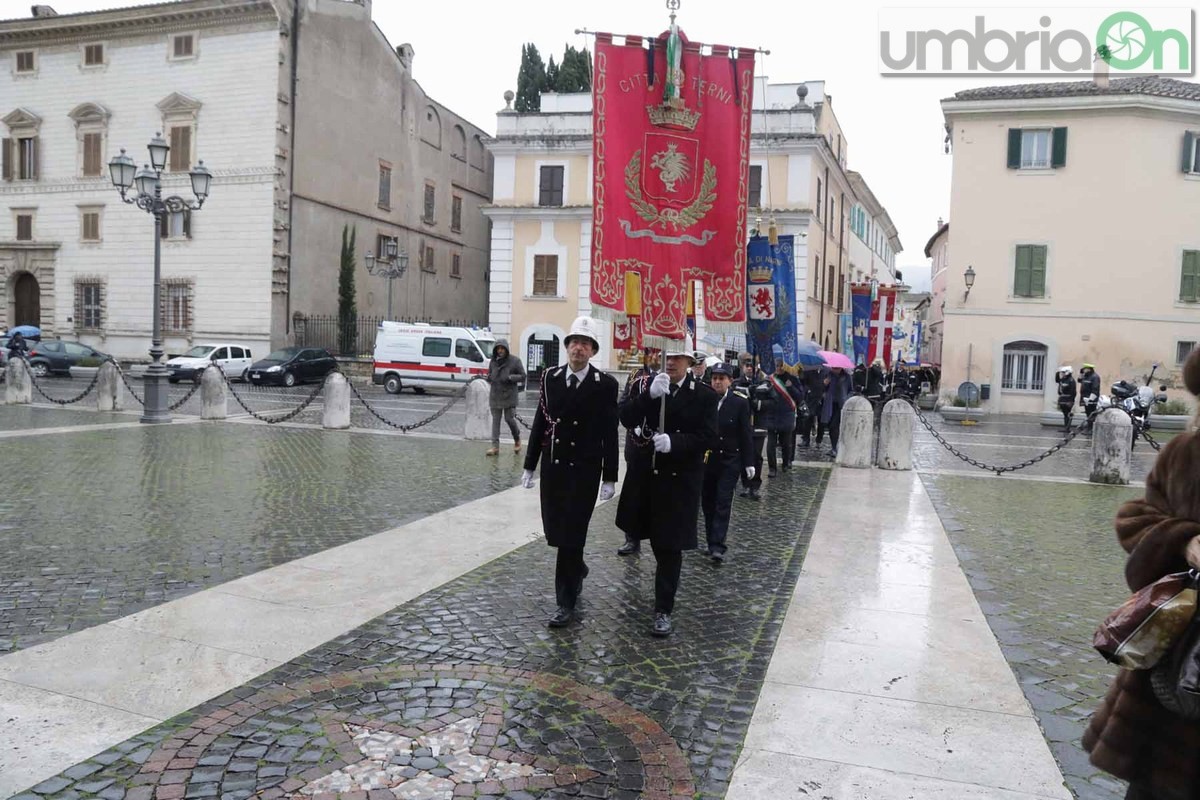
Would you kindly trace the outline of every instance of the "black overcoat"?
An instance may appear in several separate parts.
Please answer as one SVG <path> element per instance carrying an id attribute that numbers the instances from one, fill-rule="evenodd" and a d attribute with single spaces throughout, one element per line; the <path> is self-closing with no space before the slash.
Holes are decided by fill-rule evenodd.
<path id="1" fill-rule="evenodd" d="M 719 441 L 714 455 L 710 457 L 710 461 L 718 455 L 722 461 L 738 464 L 743 470 L 755 465 L 749 401 L 730 390 L 721 402 L 719 394 L 718 423 Z"/>
<path id="2" fill-rule="evenodd" d="M 697 521 L 706 457 L 719 446 L 717 419 L 718 394 L 709 386 L 696 380 L 689 372 L 677 393 L 667 399 L 665 432 L 671 437 L 671 453 L 655 453 L 652 444 L 634 448 L 627 470 L 617 511 L 617 526 L 633 539 L 650 539 L 653 547 L 668 550 L 689 550 L 697 547 Z M 661 400 L 649 397 L 649 381 L 636 386 L 621 405 L 619 418 L 626 428 L 658 429 Z"/>
<path id="3" fill-rule="evenodd" d="M 541 512 L 545 539 L 551 547 L 583 548 L 601 480 L 615 483 L 618 477 L 618 382 L 590 364 L 586 376 L 577 388 L 571 390 L 566 383 L 571 371 L 565 366 L 544 372 L 538 408 L 534 418 L 524 465 L 526 470 L 535 470 L 541 461 L 540 486 Z"/>

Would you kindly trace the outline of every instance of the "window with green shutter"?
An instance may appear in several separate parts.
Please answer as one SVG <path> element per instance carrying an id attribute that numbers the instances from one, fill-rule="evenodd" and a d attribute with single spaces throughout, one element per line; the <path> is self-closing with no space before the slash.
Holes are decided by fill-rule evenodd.
<path id="1" fill-rule="evenodd" d="M 1045 298 L 1047 251 L 1046 245 L 1017 245 L 1016 250 L 1013 297 L 1034 298 Z"/>
<path id="2" fill-rule="evenodd" d="M 1200 302 L 1200 251 L 1191 250 L 1183 252 L 1181 275 L 1180 302 Z"/>

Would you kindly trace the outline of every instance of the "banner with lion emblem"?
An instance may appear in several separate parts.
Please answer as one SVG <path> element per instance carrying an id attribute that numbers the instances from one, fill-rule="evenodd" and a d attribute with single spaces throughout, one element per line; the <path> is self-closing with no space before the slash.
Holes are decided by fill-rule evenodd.
<path id="1" fill-rule="evenodd" d="M 640 329 L 647 346 L 660 347 L 687 337 L 687 295 L 692 280 L 703 285 L 706 328 L 713 331 L 743 332 L 746 315 L 746 212 L 753 85 L 754 49 L 692 43 L 675 24 L 656 39 L 597 35 L 593 88 L 593 220 L 590 300 L 595 314 L 621 323 L 628 312 L 625 275 L 631 271 L 640 275 Z"/>

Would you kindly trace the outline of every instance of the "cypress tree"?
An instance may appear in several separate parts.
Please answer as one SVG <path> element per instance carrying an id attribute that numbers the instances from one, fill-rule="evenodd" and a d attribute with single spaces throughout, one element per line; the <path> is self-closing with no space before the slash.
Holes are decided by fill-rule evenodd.
<path id="1" fill-rule="evenodd" d="M 351 230 L 347 224 L 343 227 L 338 286 L 339 349 L 344 356 L 357 355 L 356 348 L 357 329 L 356 293 L 354 276 L 355 266 L 356 227 Z"/>
<path id="2" fill-rule="evenodd" d="M 545 73 L 545 83 L 543 87 L 543 91 L 559 91 L 558 86 L 563 70 L 555 62 L 553 55 L 551 55 Z M 565 59 L 562 67 L 566 67 Z"/>
<path id="3" fill-rule="evenodd" d="M 523 46 L 521 63 L 518 74 L 516 96 L 514 108 L 518 113 L 540 112 L 540 93 L 546 85 L 546 69 L 535 45 L 530 43 Z"/>

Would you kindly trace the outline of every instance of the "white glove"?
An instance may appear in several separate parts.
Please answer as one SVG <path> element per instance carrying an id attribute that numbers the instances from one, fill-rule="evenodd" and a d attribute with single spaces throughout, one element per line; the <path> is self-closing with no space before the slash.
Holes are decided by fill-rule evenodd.
<path id="1" fill-rule="evenodd" d="M 753 480 L 756 474 L 755 467 L 751 466 L 745 468 L 745 474 L 747 480 Z"/>
<path id="2" fill-rule="evenodd" d="M 601 502 L 610 500 L 615 496 L 615 483 L 609 482 L 603 482 L 600 489 L 599 498 Z"/>
<path id="3" fill-rule="evenodd" d="M 671 383 L 670 377 L 664 372 L 658 374 L 651 383 L 649 389 L 649 393 L 652 399 L 659 399 L 668 393 Z"/>
<path id="4" fill-rule="evenodd" d="M 669 435 L 662 433 L 658 433 L 653 436 L 654 448 L 656 452 L 664 453 L 669 453 L 671 450 L 671 441 Z"/>
<path id="5" fill-rule="evenodd" d="M 527 489 L 534 488 L 535 482 L 535 473 L 531 470 L 527 469 L 523 471 L 521 479 L 521 486 Z"/>

